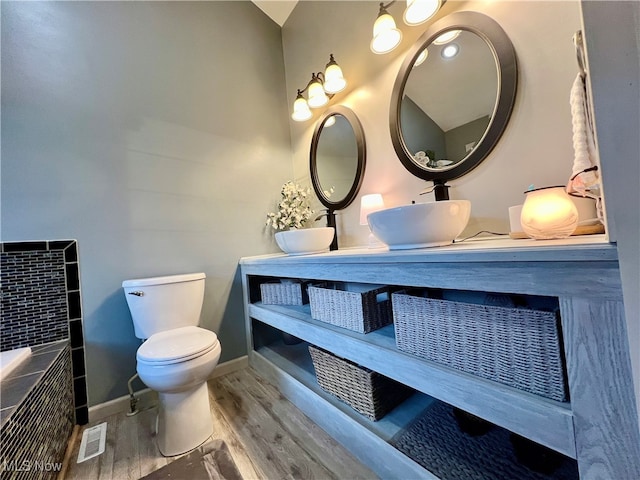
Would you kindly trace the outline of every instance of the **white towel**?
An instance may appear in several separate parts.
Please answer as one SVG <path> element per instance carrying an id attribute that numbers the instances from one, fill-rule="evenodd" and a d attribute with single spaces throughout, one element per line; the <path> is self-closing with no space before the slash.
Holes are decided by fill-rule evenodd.
<path id="1" fill-rule="evenodd" d="M 574 162 L 572 171 L 573 185 L 574 189 L 578 190 L 587 189 L 592 186 L 599 184 L 599 176 L 596 170 L 585 172 L 583 171 L 596 166 L 595 155 L 596 151 L 595 146 L 591 114 L 588 106 L 585 85 L 585 78 L 582 74 L 578 74 L 574 82 L 571 90 L 570 99 L 573 132 Z"/>
<path id="2" fill-rule="evenodd" d="M 600 186 L 600 179 L 596 163 L 596 151 L 594 137 L 592 117 L 588 106 L 584 74 L 579 73 L 571 88 L 570 100 L 572 119 L 574 156 L 574 161 L 571 177 L 567 184 L 566 191 L 570 194 L 595 199 L 598 219 L 604 224 L 604 214 Z"/>

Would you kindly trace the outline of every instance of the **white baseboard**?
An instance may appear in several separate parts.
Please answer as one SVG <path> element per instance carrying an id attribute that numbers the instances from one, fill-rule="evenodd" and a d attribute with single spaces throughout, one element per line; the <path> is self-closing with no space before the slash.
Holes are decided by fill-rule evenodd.
<path id="1" fill-rule="evenodd" d="M 114 399 L 88 408 L 89 418 L 89 422 L 93 422 L 101 420 L 111 415 L 130 411 L 130 398 L 128 394 Z M 241 357 L 219 364 L 214 371 L 210 378 L 216 378 L 248 367 L 248 356 Z M 148 388 L 140 390 L 133 393 L 137 399 L 137 410 L 143 410 L 149 408 L 157 404 L 157 393 Z"/>

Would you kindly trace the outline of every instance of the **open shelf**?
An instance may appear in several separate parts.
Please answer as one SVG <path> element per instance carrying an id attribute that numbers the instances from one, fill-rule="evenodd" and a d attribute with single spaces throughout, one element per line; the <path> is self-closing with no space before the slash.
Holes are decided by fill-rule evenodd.
<path id="1" fill-rule="evenodd" d="M 360 334 L 312 319 L 308 305 L 297 307 L 266 305 L 257 302 L 248 305 L 248 313 L 250 317 L 375 371 L 433 397 L 460 408 L 495 424 L 526 437 L 572 458 L 576 457 L 571 406 L 567 403 L 557 402 L 410 355 L 398 350 L 395 344 L 393 324 L 367 334 Z"/>
<path id="2" fill-rule="evenodd" d="M 418 393 L 404 402 L 378 422 L 373 422 L 362 416 L 345 404 L 320 389 L 312 372 L 307 369 L 312 367 L 304 359 L 306 344 L 286 348 L 282 345 L 271 344 L 249 352 L 249 359 L 252 367 L 261 375 L 278 386 L 281 393 L 331 436 L 346 447 L 362 462 L 383 478 L 418 478 L 428 480 L 440 480 L 403 453 L 391 445 L 389 441 L 398 432 L 427 405 L 430 399 L 424 395 Z"/>
<path id="3" fill-rule="evenodd" d="M 406 427 L 426 408 L 435 400 L 421 392 L 417 392 L 388 413 L 381 419 L 374 422 L 354 410 L 349 406 L 332 395 L 326 392 L 318 385 L 313 366 L 308 350 L 308 343 L 304 342 L 297 345 L 286 345 L 282 342 L 275 342 L 267 346 L 261 347 L 256 351 L 275 366 L 286 372 L 325 401 L 341 411 L 382 439 L 388 442 Z"/>
<path id="4" fill-rule="evenodd" d="M 578 479 L 575 460 L 564 459 L 551 476 L 541 476 L 519 463 L 516 457 L 514 448 L 508 441 L 509 431 L 495 427 L 486 436 L 476 437 L 465 434 L 456 426 L 447 405 L 418 391 L 378 421 L 371 421 L 320 388 L 316 381 L 313 365 L 308 350 L 309 343 L 304 342 L 294 345 L 286 345 L 280 339 L 268 343 L 251 352 L 253 366 L 268 378 L 277 378 L 284 394 L 293 400 L 306 414 L 338 440 L 346 444 L 361 461 L 382 474 L 382 478 L 417 478 L 435 480 L 459 478 L 456 469 L 483 468 L 491 472 L 494 465 L 507 472 L 526 474 L 523 478 Z M 406 445 L 407 436 L 415 438 L 415 429 L 425 422 L 439 422 L 444 428 L 419 434 L 419 443 L 411 445 L 404 454 L 402 444 Z M 442 461 L 447 444 L 463 447 L 462 451 L 454 452 L 450 460 Z M 478 460 L 465 449 L 481 449 L 483 459 Z M 447 463 L 455 462 L 456 471 L 448 471 Z M 436 458 L 437 465 L 427 464 L 430 458 Z M 547 457 L 539 457 L 537 461 L 548 462 Z M 437 453 L 430 453 L 432 448 L 437 449 Z M 260 331 L 263 326 L 256 325 Z"/>

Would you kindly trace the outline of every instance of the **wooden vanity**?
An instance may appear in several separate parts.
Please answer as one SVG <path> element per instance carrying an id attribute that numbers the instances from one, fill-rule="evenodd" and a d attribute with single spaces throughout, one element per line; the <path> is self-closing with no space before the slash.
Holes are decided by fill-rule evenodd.
<path id="1" fill-rule="evenodd" d="M 269 255 L 241 259 L 248 347 L 250 365 L 276 385 L 284 395 L 382 478 L 438 478 L 388 443 L 420 413 L 433 397 L 576 459 L 581 479 L 640 479 L 640 441 L 634 397 L 616 246 L 605 242 L 603 236 L 589 236 L 560 241 L 543 241 L 500 239 L 480 239 L 439 248 L 390 252 L 383 249 L 347 249 L 321 254 L 302 256 Z M 556 297 L 559 305 L 570 401 L 554 401 L 404 353 L 396 347 L 393 324 L 365 335 L 312 319 L 308 306 L 263 305 L 260 298 L 260 283 L 279 278 L 334 281 Z M 418 392 L 378 422 L 370 421 L 318 387 L 307 347 L 310 343 L 414 388 Z M 309 343 L 284 345 L 277 331 L 289 333 Z"/>

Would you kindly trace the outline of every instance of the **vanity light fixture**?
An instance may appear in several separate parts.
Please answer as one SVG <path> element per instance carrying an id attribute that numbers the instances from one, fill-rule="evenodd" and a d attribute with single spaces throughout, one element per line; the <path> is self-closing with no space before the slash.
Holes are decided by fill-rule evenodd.
<path id="1" fill-rule="evenodd" d="M 419 25 L 425 22 L 434 16 L 438 11 L 442 5 L 443 1 L 441 0 L 407 0 L 407 7 L 404 13 L 403 18 L 406 24 L 412 26 Z"/>
<path id="2" fill-rule="evenodd" d="M 293 121 L 306 121 L 312 117 L 312 113 L 306 100 L 303 96 L 303 92 L 301 90 L 297 90 L 297 99 L 294 101 L 292 117 Z"/>
<path id="3" fill-rule="evenodd" d="M 392 16 L 388 13 L 387 8 L 397 2 L 393 0 L 387 4 L 379 3 L 379 13 L 373 28 L 373 37 L 370 44 L 371 51 L 376 54 L 384 54 L 389 52 L 396 48 L 402 40 L 402 32 L 396 27 L 396 23 Z M 432 18 L 438 12 L 445 0 L 407 0 L 407 6 L 403 16 L 404 22 L 408 25 L 413 26 L 421 24 Z"/>
<path id="4" fill-rule="evenodd" d="M 293 121 L 304 121 L 312 118 L 312 113 L 309 107 L 314 108 L 319 108 L 327 104 L 332 96 L 345 88 L 347 83 L 340 67 L 335 60 L 332 53 L 326 67 L 325 72 L 312 73 L 311 79 L 304 89 L 298 89 L 296 100 L 294 101 L 292 117 Z M 303 95 L 307 91 L 308 97 L 306 100 Z"/>
<path id="5" fill-rule="evenodd" d="M 319 72 L 317 75 L 312 73 L 312 78 L 308 86 L 308 98 L 307 102 L 310 108 L 318 108 L 323 106 L 327 104 L 329 100 L 327 96 L 323 87 L 323 83 L 319 76 L 317 76 L 321 74 Z"/>
<path id="6" fill-rule="evenodd" d="M 330 59 L 326 66 L 324 75 L 325 79 L 324 85 L 324 89 L 327 93 L 334 94 L 340 92 L 345 88 L 347 83 L 340 67 L 335 60 L 332 53 L 330 55 Z"/>
<path id="7" fill-rule="evenodd" d="M 378 16 L 373 27 L 373 37 L 370 44 L 370 47 L 373 53 L 380 54 L 385 54 L 395 49 L 402 39 L 402 33 L 396 26 L 395 21 L 391 15 L 387 12 L 386 8 L 395 2 L 395 0 L 386 5 L 380 2 L 380 8 Z"/>

